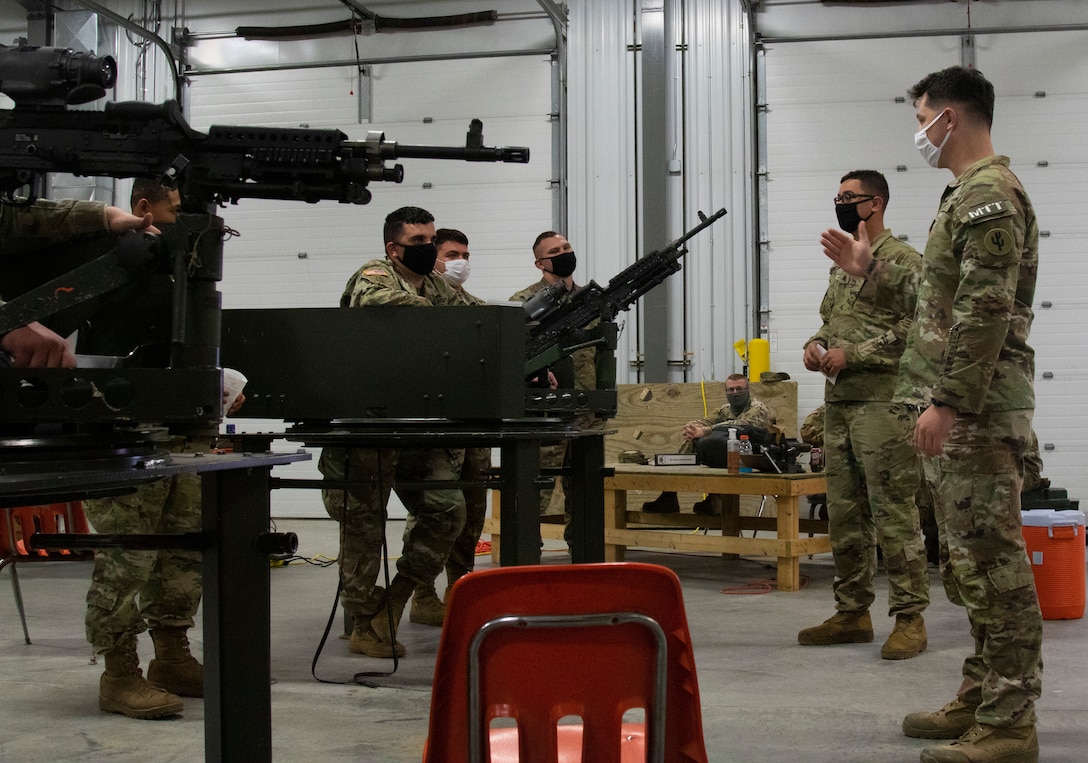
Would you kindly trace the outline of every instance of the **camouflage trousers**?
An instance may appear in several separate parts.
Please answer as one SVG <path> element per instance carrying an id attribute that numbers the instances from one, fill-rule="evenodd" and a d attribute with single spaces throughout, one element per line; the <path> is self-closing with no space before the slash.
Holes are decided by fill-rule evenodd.
<path id="1" fill-rule="evenodd" d="M 359 449 L 323 448 L 317 467 L 327 481 L 350 482 L 350 486 L 322 489 L 321 494 L 327 513 L 340 524 L 339 564 L 342 588 L 341 604 L 346 614 L 354 620 L 365 622 L 374 612 L 375 603 L 370 600 L 382 562 L 385 513 L 395 476 L 399 453 L 396 449 Z"/>
<path id="2" fill-rule="evenodd" d="M 446 562 L 447 573 L 454 573 L 456 577 L 466 574 L 474 569 L 476 547 L 481 535 L 487 508 L 487 488 L 465 487 L 462 489 L 466 510 L 466 516 L 464 526 L 453 544 Z M 484 471 L 491 467 L 491 448 L 466 448 L 464 452 L 463 464 L 459 475 L 462 480 L 481 481 L 484 477 Z M 409 515 L 405 528 L 404 539 L 407 543 L 416 523 L 413 516 Z"/>
<path id="3" fill-rule="evenodd" d="M 447 567 L 463 574 L 474 570 L 476 547 L 481 535 L 487 509 L 487 488 L 464 487 L 463 491 L 466 510 L 465 523 L 450 552 Z M 463 480 L 481 481 L 484 477 L 484 472 L 491 467 L 491 448 L 469 448 L 465 450 L 464 463 L 460 473 Z"/>
<path id="4" fill-rule="evenodd" d="M 381 567 L 385 513 L 390 493 L 396 481 L 455 480 L 460 471 L 463 451 L 442 449 L 409 450 L 325 448 L 319 460 L 318 468 L 327 480 L 353 483 L 347 488 L 322 489 L 322 497 L 327 513 L 340 523 L 341 533 L 339 558 L 342 586 L 341 602 L 346 614 L 357 620 L 373 614 L 371 595 Z M 408 510 L 413 522 L 411 531 L 407 532 L 401 557 L 397 561 L 397 572 L 419 583 L 430 583 L 441 570 L 465 521 L 465 501 L 460 489 L 444 488 L 431 490 L 396 489 L 397 494 Z"/>
<path id="5" fill-rule="evenodd" d="M 86 630 L 88 640 L 99 654 L 108 652 L 126 638 L 157 627 L 192 627 L 202 593 L 202 557 L 199 552 L 182 550 L 140 551 L 107 549 L 96 552 L 91 584 L 87 595 Z M 97 533 L 137 534 L 197 532 L 201 529 L 201 481 L 197 474 L 183 474 L 141 485 L 130 495 L 84 501 L 85 512 Z"/>
<path id="6" fill-rule="evenodd" d="M 401 452 L 396 474 L 395 491 L 409 513 L 411 523 L 406 528 L 404 547 L 397 563 L 397 572 L 419 584 L 430 584 L 442 570 L 465 524 L 466 506 L 464 494 L 460 488 L 408 489 L 400 487 L 400 483 L 434 481 L 454 481 L 459 480 L 466 452 L 462 449 L 435 448 L 431 449 L 406 449 Z"/>
<path id="7" fill-rule="evenodd" d="M 824 443 L 829 528 L 836 571 L 833 587 L 837 610 L 851 612 L 867 609 L 875 599 L 873 580 L 876 571 L 878 543 L 884 557 L 889 584 L 889 615 L 921 613 L 929 605 L 929 573 L 915 497 L 920 481 L 919 461 L 911 441 L 916 414 L 905 405 L 888 402 L 833 402 L 826 405 Z"/>
<path id="8" fill-rule="evenodd" d="M 957 695 L 966 702 L 979 705 L 975 718 L 983 724 L 1008 727 L 1026 726 L 1036 723 L 1034 704 L 1041 694 L 1042 670 L 1042 620 L 1032 574 L 1023 539 L 1020 506 L 1024 450 L 1031 437 L 1031 409 L 975 415 L 959 415 L 940 456 L 923 459 L 924 486 L 933 502 L 939 532 L 942 581 L 950 601 L 967 609 L 975 649 L 963 664 L 963 682 Z"/>
<path id="9" fill-rule="evenodd" d="M 558 468 L 570 466 L 570 440 L 564 440 L 557 443 L 540 446 L 541 455 L 540 464 L 541 468 Z M 572 518 L 570 497 L 570 492 L 573 488 L 571 479 L 567 476 L 557 478 L 563 490 L 564 538 L 569 545 L 571 538 L 571 522 Z M 604 428 L 604 420 L 598 418 L 592 414 L 579 414 L 573 421 L 579 428 L 585 430 L 600 430 Z M 549 506 L 553 501 L 553 489 L 546 489 L 541 491 L 540 514 L 544 515 Z"/>

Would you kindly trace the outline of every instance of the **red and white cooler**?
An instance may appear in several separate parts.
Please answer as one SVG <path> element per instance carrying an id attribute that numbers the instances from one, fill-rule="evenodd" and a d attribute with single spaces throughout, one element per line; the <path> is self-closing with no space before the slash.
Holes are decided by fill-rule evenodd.
<path id="1" fill-rule="evenodd" d="M 1039 598 L 1043 620 L 1079 619 L 1084 616 L 1086 593 L 1085 532 L 1086 527 L 1085 514 L 1079 511 L 1061 511 L 1048 509 L 1022 511 L 1023 532 Z"/>

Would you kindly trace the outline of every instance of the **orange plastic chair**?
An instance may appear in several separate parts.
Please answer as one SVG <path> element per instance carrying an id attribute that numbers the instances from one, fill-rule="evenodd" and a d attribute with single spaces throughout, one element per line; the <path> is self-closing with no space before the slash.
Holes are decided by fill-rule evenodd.
<path id="1" fill-rule="evenodd" d="M 0 529 L 0 571 L 10 565 L 12 586 L 16 605 L 20 618 L 26 644 L 31 645 L 16 564 L 34 561 L 45 561 L 86 560 L 94 557 L 92 552 L 30 550 L 27 540 L 36 532 L 49 533 L 90 533 L 81 502 L 63 503 L 22 507 L 0 507 L 0 517 L 3 523 Z"/>
<path id="2" fill-rule="evenodd" d="M 462 576 L 451 590 L 437 658 L 424 763 L 498 763 L 503 760 L 524 763 L 626 763 L 630 762 L 703 763 L 707 762 L 695 665 L 679 581 L 670 569 L 650 564 L 617 563 L 497 568 Z M 517 727 L 498 727 L 496 718 L 512 718 Z M 582 724 L 559 722 L 578 715 Z"/>

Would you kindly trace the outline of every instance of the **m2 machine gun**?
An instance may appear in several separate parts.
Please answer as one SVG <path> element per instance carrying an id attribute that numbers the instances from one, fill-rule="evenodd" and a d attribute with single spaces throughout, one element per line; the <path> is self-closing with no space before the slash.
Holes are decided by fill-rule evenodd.
<path id="1" fill-rule="evenodd" d="M 180 191 L 185 216 L 159 239 L 145 234 L 112 237 L 33 256 L 0 256 L 0 293 L 8 302 L 0 308 L 0 334 L 34 320 L 71 330 L 94 309 L 96 318 L 138 332 L 107 349 L 118 367 L 33 371 L 0 369 L 0 424 L 177 422 L 210 423 L 219 420 L 219 368 L 220 296 L 214 284 L 222 277 L 222 242 L 229 231 L 213 209 L 244 198 L 365 204 L 371 200 L 370 182 L 401 182 L 404 168 L 386 163 L 397 158 L 456 159 L 485 162 L 528 162 L 529 149 L 484 147 L 481 122 L 473 119 L 464 147 L 398 145 L 375 130 L 363 141 L 351 141 L 339 130 L 269 128 L 256 126 L 212 126 L 206 135 L 189 127 L 177 103 L 109 102 L 102 111 L 68 110 L 68 105 L 90 102 L 104 96 L 117 77 L 114 59 L 64 49 L 32 47 L 20 39 L 14 47 L 0 46 L 0 90 L 15 101 L 14 109 L 0 111 L 0 194 L 9 205 L 29 204 L 40 194 L 43 175 L 52 171 L 84 176 L 157 178 Z M 134 313 L 132 303 L 137 292 L 158 311 L 154 318 Z M 149 346 L 165 347 L 167 351 L 143 352 Z"/>
<path id="2" fill-rule="evenodd" d="M 700 223 L 663 248 L 646 254 L 614 277 L 603 288 L 593 281 L 570 294 L 562 281 L 540 291 L 524 304 L 529 324 L 524 369 L 527 378 L 539 377 L 546 368 L 584 347 L 596 347 L 608 356 L 597 364 L 597 386 L 599 390 L 611 390 L 611 411 L 605 399 L 594 401 L 593 393 L 537 390 L 529 394 L 527 402 L 531 409 L 550 410 L 568 408 L 563 399 L 583 400 L 575 405 L 605 416 L 614 413 L 615 365 L 614 354 L 618 331 L 613 321 L 620 311 L 626 311 L 641 297 L 681 268 L 680 260 L 686 253 L 685 243 L 724 216 L 728 212 L 723 208 L 708 217 L 699 212 Z"/>

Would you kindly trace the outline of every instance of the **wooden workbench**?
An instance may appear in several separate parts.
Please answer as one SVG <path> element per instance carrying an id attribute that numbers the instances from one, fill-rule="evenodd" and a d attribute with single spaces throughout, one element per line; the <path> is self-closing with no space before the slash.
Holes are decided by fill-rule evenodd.
<path id="1" fill-rule="evenodd" d="M 623 561 L 626 546 L 675 550 L 768 556 L 778 558 L 778 590 L 793 591 L 800 588 L 799 561 L 803 556 L 831 551 L 826 520 L 800 518 L 799 497 L 820 494 L 826 492 L 826 479 L 822 473 L 783 474 L 730 474 L 723 470 L 700 466 L 665 467 L 617 464 L 614 476 L 604 478 L 605 561 Z M 634 491 L 643 491 L 638 503 L 665 491 L 722 495 L 723 513 L 719 518 L 685 513 L 653 514 L 627 510 L 627 495 Z M 742 516 L 740 511 L 741 496 L 774 497 L 776 516 Z M 492 518 L 487 520 L 484 531 L 492 534 L 492 554 L 497 555 L 500 538 L 500 503 L 497 491 L 493 496 Z M 541 524 L 541 537 L 562 539 L 563 524 Z M 743 531 L 774 531 L 775 537 L 752 537 Z M 721 533 L 704 534 L 677 531 L 704 527 Z M 800 537 L 802 533 L 818 533 L 812 537 Z"/>

